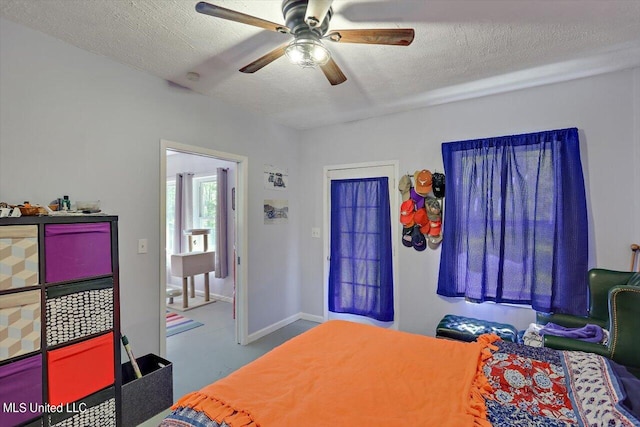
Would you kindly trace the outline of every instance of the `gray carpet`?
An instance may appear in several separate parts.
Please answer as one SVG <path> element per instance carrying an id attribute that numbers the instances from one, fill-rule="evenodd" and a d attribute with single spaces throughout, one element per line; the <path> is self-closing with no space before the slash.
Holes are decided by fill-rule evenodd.
<path id="1" fill-rule="evenodd" d="M 236 345 L 234 331 L 235 325 L 232 315 L 232 303 L 217 301 L 216 303 L 198 307 L 188 312 L 188 317 L 205 325 L 167 338 L 167 359 L 173 363 L 173 379 L 174 401 L 188 392 L 199 389 L 229 374 L 291 338 L 317 325 L 313 322 L 300 320 L 286 326 L 246 346 Z M 166 412 L 142 424 L 142 427 L 156 427 Z"/>

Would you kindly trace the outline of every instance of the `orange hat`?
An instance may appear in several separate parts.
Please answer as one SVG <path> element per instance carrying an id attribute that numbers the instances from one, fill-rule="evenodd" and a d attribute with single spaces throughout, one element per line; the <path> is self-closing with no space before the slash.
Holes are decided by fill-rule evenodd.
<path id="1" fill-rule="evenodd" d="M 410 227 L 414 225 L 414 220 L 415 208 L 414 203 L 412 199 L 408 199 L 401 204 L 400 211 L 400 222 L 406 227 Z"/>
<path id="2" fill-rule="evenodd" d="M 428 233 L 431 236 L 439 236 L 441 233 L 442 221 L 440 220 L 438 221 L 429 221 L 430 229 Z"/>
<path id="3" fill-rule="evenodd" d="M 430 222 L 427 216 L 427 213 L 424 207 L 420 209 L 417 209 L 414 215 L 414 221 L 416 225 L 420 226 L 420 230 L 423 234 L 427 234 L 430 228 Z"/>
<path id="4" fill-rule="evenodd" d="M 415 180 L 414 190 L 421 196 L 425 197 L 432 192 L 432 175 L 429 170 L 423 169 L 423 170 L 414 172 L 414 182 Z"/>

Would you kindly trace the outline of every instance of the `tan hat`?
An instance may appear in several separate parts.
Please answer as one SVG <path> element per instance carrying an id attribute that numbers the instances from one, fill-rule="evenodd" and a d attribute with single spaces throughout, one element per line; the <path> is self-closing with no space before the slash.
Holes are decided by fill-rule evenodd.
<path id="1" fill-rule="evenodd" d="M 402 197 L 402 200 L 405 201 L 409 199 L 410 197 L 411 182 L 411 178 L 409 175 L 405 175 L 400 179 L 398 188 L 401 193 Z"/>
<path id="2" fill-rule="evenodd" d="M 414 173 L 415 186 L 414 188 L 417 193 L 422 196 L 425 197 L 432 192 L 432 175 L 429 170 L 423 169 Z"/>
<path id="3" fill-rule="evenodd" d="M 439 246 L 443 239 L 442 235 L 434 236 L 428 235 L 427 238 L 427 244 L 429 248 L 433 249 L 437 249 L 438 245 Z"/>
<path id="4" fill-rule="evenodd" d="M 433 198 L 425 198 L 425 206 L 427 213 L 429 219 L 433 221 L 437 221 L 441 220 L 441 207 L 440 203 L 437 199 Z"/>

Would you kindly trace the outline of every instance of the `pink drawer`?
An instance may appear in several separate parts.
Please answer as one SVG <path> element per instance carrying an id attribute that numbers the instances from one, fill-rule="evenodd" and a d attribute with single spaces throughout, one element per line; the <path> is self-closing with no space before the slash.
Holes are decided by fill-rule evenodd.
<path id="1" fill-rule="evenodd" d="M 45 224 L 45 282 L 51 283 L 111 274 L 112 270 L 111 257 L 111 231 L 109 222 L 100 222 L 96 223 L 54 224 Z"/>

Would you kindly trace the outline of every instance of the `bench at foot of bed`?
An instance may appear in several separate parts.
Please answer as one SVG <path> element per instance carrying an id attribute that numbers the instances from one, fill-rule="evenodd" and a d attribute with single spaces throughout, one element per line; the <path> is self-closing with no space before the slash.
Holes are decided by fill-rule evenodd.
<path id="1" fill-rule="evenodd" d="M 468 342 L 475 341 L 481 334 L 497 334 L 503 341 L 518 342 L 518 331 L 513 325 L 494 322 L 473 318 L 448 314 L 444 316 L 437 326 L 436 333 L 436 337 L 452 339 Z"/>

